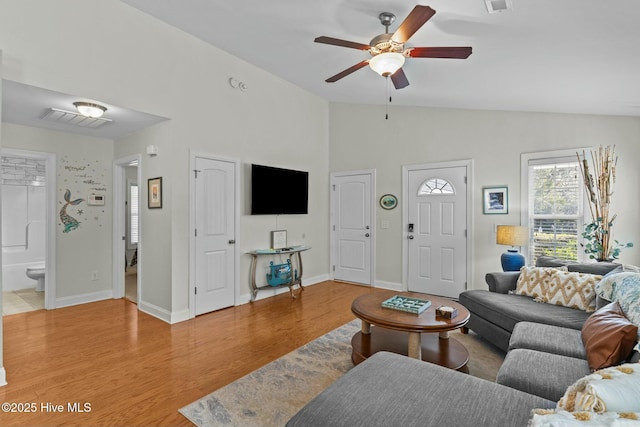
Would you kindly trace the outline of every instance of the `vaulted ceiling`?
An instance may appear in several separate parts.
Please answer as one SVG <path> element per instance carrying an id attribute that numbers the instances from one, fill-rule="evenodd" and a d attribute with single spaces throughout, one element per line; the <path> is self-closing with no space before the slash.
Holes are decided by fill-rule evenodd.
<path id="1" fill-rule="evenodd" d="M 436 14 L 408 41 L 407 46 L 471 46 L 474 52 L 467 60 L 408 58 L 404 67 L 410 86 L 400 90 L 391 89 L 394 105 L 404 105 L 503 110 L 585 113 L 640 116 L 640 3 L 636 0 L 597 1 L 593 0 L 511 0 L 512 8 L 499 13 L 489 13 L 484 0 L 431 0 L 420 3 L 435 8 Z M 416 3 L 398 0 L 325 0 L 321 1 L 261 0 L 191 0 L 187 1 L 123 0 L 122 1 L 330 101 L 371 104 L 386 103 L 387 81 L 366 67 L 334 83 L 325 83 L 325 79 L 371 56 L 365 51 L 314 43 L 316 36 L 328 36 L 366 44 L 375 36 L 385 31 L 378 19 L 379 12 L 393 12 L 398 18 L 389 31 L 393 32 L 414 7 Z"/>

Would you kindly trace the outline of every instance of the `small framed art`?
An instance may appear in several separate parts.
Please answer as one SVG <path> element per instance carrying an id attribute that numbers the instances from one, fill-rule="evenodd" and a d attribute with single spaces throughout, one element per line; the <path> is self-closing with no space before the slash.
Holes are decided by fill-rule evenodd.
<path id="1" fill-rule="evenodd" d="M 277 230 L 271 232 L 271 249 L 282 249 L 287 247 L 287 230 Z"/>
<path id="2" fill-rule="evenodd" d="M 494 187 L 483 187 L 483 214 L 508 214 L 508 186 L 496 186 Z"/>
<path id="3" fill-rule="evenodd" d="M 162 208 L 162 177 L 158 177 L 156 178 L 148 179 L 148 209 L 157 209 Z"/>
<path id="4" fill-rule="evenodd" d="M 397 205 L 397 199 L 394 195 L 390 194 L 386 194 L 381 197 L 379 202 L 381 207 L 384 209 L 389 210 L 394 209 Z"/>

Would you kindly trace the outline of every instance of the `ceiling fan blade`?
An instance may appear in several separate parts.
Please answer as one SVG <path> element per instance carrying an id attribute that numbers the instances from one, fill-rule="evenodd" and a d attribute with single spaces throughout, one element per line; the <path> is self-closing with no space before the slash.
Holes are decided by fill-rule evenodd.
<path id="1" fill-rule="evenodd" d="M 409 57 L 428 58 L 442 58 L 465 59 L 471 55 L 472 51 L 472 47 L 418 47 L 409 49 Z"/>
<path id="2" fill-rule="evenodd" d="M 394 85 L 395 89 L 401 89 L 409 85 L 409 84 L 408 80 L 402 68 L 399 68 L 395 73 L 391 75 L 391 79 Z"/>
<path id="3" fill-rule="evenodd" d="M 325 36 L 315 38 L 314 42 L 321 43 L 338 46 L 351 48 L 361 50 L 366 50 L 370 49 L 370 46 L 361 43 L 353 42 Z"/>
<path id="4" fill-rule="evenodd" d="M 410 13 L 400 25 L 393 35 L 391 39 L 396 42 L 400 43 L 404 43 L 423 25 L 437 12 L 428 6 L 417 5 Z"/>
<path id="5" fill-rule="evenodd" d="M 360 69 L 368 65 L 368 61 L 363 61 L 359 63 L 333 76 L 325 80 L 327 83 L 331 83 L 335 82 Z"/>

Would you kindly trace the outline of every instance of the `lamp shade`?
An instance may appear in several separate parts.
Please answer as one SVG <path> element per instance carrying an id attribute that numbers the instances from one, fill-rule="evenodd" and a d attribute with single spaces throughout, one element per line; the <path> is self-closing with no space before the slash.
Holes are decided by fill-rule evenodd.
<path id="1" fill-rule="evenodd" d="M 529 239 L 528 232 L 528 227 L 521 226 L 503 225 L 497 225 L 497 232 L 496 243 L 502 245 L 519 246 L 523 246 L 527 244 Z"/>
<path id="2" fill-rule="evenodd" d="M 386 53 L 381 53 L 373 57 L 369 62 L 370 67 L 376 72 L 382 76 L 387 77 L 393 74 L 402 67 L 405 61 L 405 57 L 401 54 L 396 52 L 384 52 Z"/>

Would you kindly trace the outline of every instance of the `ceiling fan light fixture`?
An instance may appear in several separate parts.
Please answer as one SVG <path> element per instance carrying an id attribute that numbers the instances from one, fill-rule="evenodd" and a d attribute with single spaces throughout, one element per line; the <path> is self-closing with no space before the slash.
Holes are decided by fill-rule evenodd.
<path id="1" fill-rule="evenodd" d="M 384 77 L 388 77 L 395 73 L 399 69 L 403 66 L 405 59 L 404 55 L 396 52 L 386 52 L 377 55 L 372 58 L 369 62 L 369 66 L 377 73 Z"/>
<path id="2" fill-rule="evenodd" d="M 92 118 L 98 118 L 102 116 L 107 109 L 107 108 L 101 105 L 93 103 L 85 102 L 74 102 L 73 104 L 81 115 Z"/>

